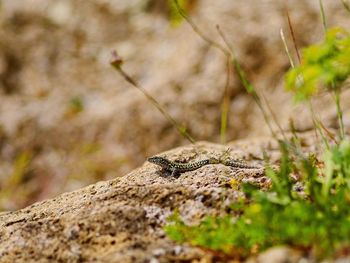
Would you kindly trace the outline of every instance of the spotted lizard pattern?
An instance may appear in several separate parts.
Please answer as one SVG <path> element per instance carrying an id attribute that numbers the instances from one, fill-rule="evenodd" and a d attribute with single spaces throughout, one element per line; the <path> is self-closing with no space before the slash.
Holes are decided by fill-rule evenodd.
<path id="1" fill-rule="evenodd" d="M 205 159 L 199 161 L 187 163 L 183 163 L 174 161 L 171 161 L 163 157 L 157 156 L 152 157 L 148 158 L 148 161 L 159 166 L 164 170 L 171 173 L 172 176 L 182 173 L 196 170 L 206 165 L 211 164 L 223 164 L 223 165 L 235 168 L 248 169 L 262 169 L 262 167 L 253 166 L 246 164 L 241 161 L 237 160 L 219 160 L 215 158 L 211 158 Z"/>

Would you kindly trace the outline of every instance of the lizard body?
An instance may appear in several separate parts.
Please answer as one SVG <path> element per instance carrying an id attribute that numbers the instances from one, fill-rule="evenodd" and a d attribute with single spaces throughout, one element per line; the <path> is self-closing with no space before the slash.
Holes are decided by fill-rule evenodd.
<path id="1" fill-rule="evenodd" d="M 213 158 L 210 158 L 202 160 L 196 162 L 186 163 L 182 163 L 174 161 L 171 161 L 163 157 L 157 156 L 152 157 L 148 158 L 148 161 L 155 164 L 160 166 L 166 171 L 171 172 L 172 177 L 173 176 L 179 173 L 181 173 L 195 170 L 200 168 L 203 166 L 210 164 L 218 164 L 220 163 L 226 166 L 229 166 L 234 168 L 251 169 L 261 169 L 261 167 L 251 166 L 237 160 L 228 160 L 224 161 Z"/>
<path id="2" fill-rule="evenodd" d="M 200 161 L 189 163 L 184 163 L 174 162 L 162 157 L 156 156 L 148 158 L 148 161 L 157 165 L 161 166 L 163 169 L 172 173 L 172 176 L 178 173 L 182 173 L 184 172 L 196 170 L 205 165 L 210 164 L 210 159 L 205 159 Z"/>
<path id="3" fill-rule="evenodd" d="M 237 160 L 228 160 L 224 161 L 219 162 L 223 164 L 224 164 L 224 165 L 236 168 L 249 169 L 261 169 L 261 167 L 260 167 L 249 165 Z"/>

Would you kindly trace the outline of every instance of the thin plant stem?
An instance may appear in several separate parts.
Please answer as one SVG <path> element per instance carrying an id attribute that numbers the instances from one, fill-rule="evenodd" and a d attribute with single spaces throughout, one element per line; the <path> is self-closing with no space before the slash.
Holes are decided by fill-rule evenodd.
<path id="1" fill-rule="evenodd" d="M 322 21 L 323 27 L 326 34 L 327 31 L 327 23 L 325 13 L 323 4 L 322 0 L 319 0 L 320 9 Z"/>
<path id="2" fill-rule="evenodd" d="M 332 138 L 334 137 L 330 135 L 330 133 L 318 119 L 316 116 L 311 102 L 310 101 L 308 106 L 311 113 L 313 117 L 313 121 L 315 134 L 316 138 L 318 138 L 318 130 L 325 144 L 326 144 L 327 141 L 326 141 L 321 129 L 321 128 L 324 129 L 330 138 Z M 288 47 L 284 34 L 283 29 L 281 29 L 280 32 L 281 38 L 291 66 L 293 69 L 295 66 L 295 65 Z M 303 81 L 302 77 L 301 79 L 300 77 L 300 81 Z"/>
<path id="3" fill-rule="evenodd" d="M 221 106 L 220 136 L 220 140 L 223 145 L 226 141 L 227 127 L 228 123 L 229 107 L 230 98 L 228 94 L 229 90 L 230 81 L 231 67 L 230 63 L 227 63 L 227 72 L 226 81 L 223 98 Z M 227 59 L 230 62 L 230 52 L 223 46 L 219 43 L 214 41 L 207 36 L 192 20 L 186 13 L 179 4 L 178 0 L 173 0 L 176 8 L 178 12 L 183 18 L 191 27 L 196 34 L 204 41 L 211 46 L 221 51 Z"/>
<path id="4" fill-rule="evenodd" d="M 235 68 L 238 73 L 239 77 L 245 88 L 247 92 L 251 94 L 254 100 L 258 106 L 263 115 L 263 117 L 268 126 L 271 133 L 273 137 L 277 140 L 278 140 L 277 136 L 272 127 L 270 120 L 266 111 L 263 106 L 260 98 L 253 86 L 247 79 L 238 61 L 233 57 L 232 59 L 232 63 L 233 63 Z"/>
<path id="5" fill-rule="evenodd" d="M 280 30 L 280 34 L 285 50 L 289 60 L 290 64 L 292 68 L 295 68 L 295 64 L 293 60 L 287 44 L 284 34 L 282 27 Z M 315 135 L 317 139 L 316 141 L 318 142 L 318 134 L 317 129 L 315 124 L 315 120 L 313 120 L 314 125 L 314 129 Z M 317 148 L 319 148 L 318 145 L 317 143 Z M 295 135 L 296 137 L 296 132 Z M 301 80 L 302 82 L 302 79 Z"/>
<path id="6" fill-rule="evenodd" d="M 145 96 L 161 113 L 178 131 L 179 133 L 193 144 L 196 142 L 191 135 L 187 132 L 185 127 L 182 126 L 172 117 L 170 115 L 164 108 L 163 106 L 159 104 L 157 100 L 149 93 L 135 80 L 123 70 L 121 66 L 122 62 L 121 58 L 117 55 L 116 51 L 112 52 L 113 57 L 111 63 L 111 64 L 120 74 L 126 81 L 136 88 L 142 92 Z"/>
<path id="7" fill-rule="evenodd" d="M 282 127 L 279 122 L 275 113 L 272 109 L 272 108 L 266 97 L 265 97 L 263 93 L 261 95 L 265 104 L 266 105 L 268 110 L 269 110 L 270 115 L 271 115 L 274 122 L 278 128 L 284 140 L 287 141 L 287 138 Z"/>
<path id="8" fill-rule="evenodd" d="M 345 9 L 349 12 L 350 12 L 350 5 L 348 0 L 342 0 L 343 5 Z"/>
<path id="9" fill-rule="evenodd" d="M 175 6 L 178 12 L 187 22 L 191 27 L 197 34 L 200 37 L 211 46 L 212 46 L 220 50 L 227 56 L 229 55 L 229 51 L 224 48 L 223 46 L 206 36 L 192 20 L 185 12 L 181 7 L 179 4 L 178 0 L 173 0 L 175 4 Z"/>
<path id="10" fill-rule="evenodd" d="M 327 149 L 330 149 L 330 146 L 327 139 L 326 138 L 322 130 L 323 125 L 321 125 L 321 122 L 316 115 L 312 104 L 311 100 L 308 100 L 307 103 L 309 110 L 312 116 L 313 124 L 314 122 L 314 127 L 316 128 L 320 135 L 323 142 Z"/>
<path id="11" fill-rule="evenodd" d="M 336 88 L 334 90 L 334 98 L 335 100 L 337 113 L 338 121 L 340 129 L 340 135 L 339 133 L 340 140 L 343 140 L 345 136 L 345 131 L 343 119 L 343 112 L 340 103 L 340 90 Z"/>
<path id="12" fill-rule="evenodd" d="M 243 69 L 242 69 L 240 64 L 237 60 L 234 54 L 233 50 L 219 26 L 220 25 L 216 25 L 217 29 L 219 33 L 219 34 L 228 48 L 228 49 L 230 53 L 231 61 L 234 66 L 243 85 L 248 93 L 251 94 L 254 100 L 258 106 L 263 115 L 263 117 L 268 126 L 273 137 L 278 141 L 277 136 L 273 129 L 269 118 L 267 113 L 262 104 L 261 100 L 254 87 L 245 76 Z"/>
<path id="13" fill-rule="evenodd" d="M 286 7 L 286 13 L 288 22 L 288 26 L 293 40 L 294 48 L 296 52 L 299 64 L 301 63 L 301 57 L 296 43 L 296 39 L 294 31 L 291 20 L 288 9 Z"/>
<path id="14" fill-rule="evenodd" d="M 227 73 L 226 82 L 223 100 L 222 99 L 221 115 L 221 119 L 220 136 L 220 140 L 222 144 L 225 144 L 226 142 L 227 127 L 228 121 L 229 104 L 230 100 L 228 92 L 230 85 L 231 65 L 231 63 L 229 59 L 227 59 Z"/>
<path id="15" fill-rule="evenodd" d="M 280 34 L 283 44 L 289 60 L 290 64 L 292 68 L 295 68 L 295 65 L 290 52 L 285 38 L 284 33 L 282 27 L 280 30 Z"/>

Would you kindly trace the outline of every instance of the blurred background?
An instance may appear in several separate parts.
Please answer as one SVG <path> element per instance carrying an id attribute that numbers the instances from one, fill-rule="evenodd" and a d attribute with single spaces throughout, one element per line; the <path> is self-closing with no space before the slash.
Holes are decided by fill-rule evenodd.
<path id="1" fill-rule="evenodd" d="M 167 0 L 0 0 L 0 210 L 16 210 L 37 201 L 99 181 L 122 176 L 143 163 L 146 157 L 168 149 L 188 143 L 141 93 L 125 81 L 109 64 L 111 50 L 116 49 L 125 62 L 124 69 L 159 101 L 177 121 L 186 127 L 196 140 L 220 142 L 220 129 L 221 107 L 226 81 L 226 62 L 225 57 L 198 37 L 187 23 L 176 20 L 176 16 Z M 196 23 L 213 40 L 222 42 L 216 28 L 217 23 L 226 35 L 244 69 L 259 93 L 266 97 L 282 126 L 287 129 L 292 119 L 299 131 L 312 129 L 312 124 L 304 107 L 293 104 L 291 97 L 283 88 L 283 75 L 290 66 L 280 36 L 280 29 L 284 30 L 291 51 L 293 46 L 289 32 L 286 12 L 287 8 L 294 27 L 297 44 L 300 48 L 321 40 L 324 34 L 318 0 L 296 0 L 290 1 L 268 0 L 185 0 L 186 9 Z M 268 129 L 251 96 L 247 95 L 235 73 L 231 79 L 228 92 L 230 104 L 227 140 L 269 135 Z M 323 0 L 328 26 L 340 26 L 350 29 L 350 14 L 344 8 L 341 0 Z M 314 104 L 325 124 L 331 127 L 337 127 L 336 112 L 330 98 L 321 94 Z M 345 125 L 350 126 L 350 94 L 346 90 L 342 96 L 345 114 Z"/>

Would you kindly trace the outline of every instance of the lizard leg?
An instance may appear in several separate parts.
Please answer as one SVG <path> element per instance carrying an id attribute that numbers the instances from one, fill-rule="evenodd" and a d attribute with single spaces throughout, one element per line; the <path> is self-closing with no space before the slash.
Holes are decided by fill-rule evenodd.
<path id="1" fill-rule="evenodd" d="M 172 171 L 171 176 L 174 177 L 175 177 L 177 173 L 176 169 L 172 169 Z"/>

